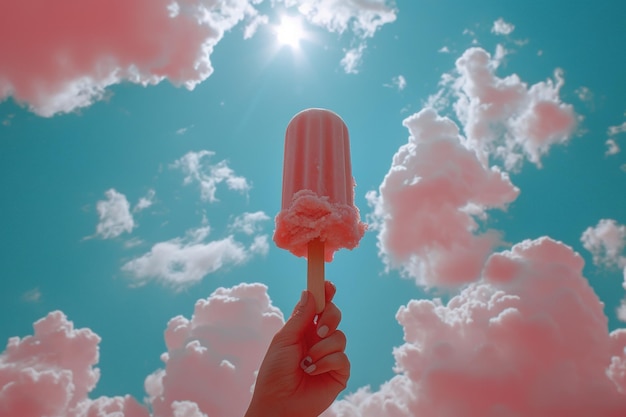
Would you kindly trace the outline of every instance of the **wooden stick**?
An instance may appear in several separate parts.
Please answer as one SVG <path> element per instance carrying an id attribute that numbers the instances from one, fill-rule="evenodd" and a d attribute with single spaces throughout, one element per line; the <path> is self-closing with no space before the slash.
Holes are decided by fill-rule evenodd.
<path id="1" fill-rule="evenodd" d="M 316 239 L 308 243 L 307 286 L 307 288 L 314 296 L 316 303 L 316 313 L 319 314 L 325 309 L 325 293 L 324 276 L 325 272 L 324 255 L 324 243 L 318 239 Z"/>

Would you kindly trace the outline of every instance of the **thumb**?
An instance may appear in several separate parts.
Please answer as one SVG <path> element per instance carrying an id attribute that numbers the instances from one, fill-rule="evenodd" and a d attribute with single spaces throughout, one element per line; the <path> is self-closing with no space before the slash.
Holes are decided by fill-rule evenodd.
<path id="1" fill-rule="evenodd" d="M 283 339 L 288 344 L 296 343 L 301 340 L 308 326 L 312 325 L 315 315 L 315 301 L 313 296 L 309 291 L 305 290 L 302 294 L 301 298 L 288 321 L 286 322 L 281 331 Z"/>

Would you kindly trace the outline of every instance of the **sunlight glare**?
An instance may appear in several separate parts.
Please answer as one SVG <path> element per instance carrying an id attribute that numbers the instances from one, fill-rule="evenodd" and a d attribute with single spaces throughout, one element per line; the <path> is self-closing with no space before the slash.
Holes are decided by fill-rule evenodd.
<path id="1" fill-rule="evenodd" d="M 281 16 L 280 24 L 275 27 L 276 39 L 280 45 L 288 46 L 295 49 L 299 48 L 301 39 L 304 37 L 304 31 L 301 23 L 299 19 L 291 16 Z"/>

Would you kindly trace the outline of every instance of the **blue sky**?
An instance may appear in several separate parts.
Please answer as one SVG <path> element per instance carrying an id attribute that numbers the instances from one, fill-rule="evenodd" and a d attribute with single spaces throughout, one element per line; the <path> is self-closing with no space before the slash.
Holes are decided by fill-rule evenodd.
<path id="1" fill-rule="evenodd" d="M 475 47 L 487 52 L 496 78 L 516 77 L 527 89 L 547 81 L 555 95 L 551 100 L 576 121 L 557 132 L 535 162 L 520 148 L 505 155 L 520 154 L 520 162 L 508 165 L 487 143 L 470 149 L 486 150 L 487 166 L 497 166 L 521 192 L 516 200 L 484 207 L 473 235 L 494 229 L 502 235 L 489 252 L 504 250 L 524 240 L 548 236 L 571 247 L 585 259 L 583 274 L 602 302 L 610 331 L 624 327 L 616 312 L 624 295 L 624 246 L 626 158 L 626 117 L 623 45 L 625 6 L 599 2 L 391 1 L 349 2 L 347 9 L 332 10 L 333 2 L 260 2 L 244 21 L 223 22 L 224 35 L 212 38 L 210 76 L 186 67 L 194 90 L 184 88 L 185 77 L 167 76 L 157 84 L 141 57 L 125 56 L 141 68 L 144 86 L 125 75 L 112 82 L 91 80 L 99 92 L 80 104 L 71 93 L 47 96 L 56 80 L 42 69 L 35 71 L 41 91 L 20 95 L 16 86 L 32 73 L 12 66 L 26 65 L 13 50 L 0 62 L 0 186 L 4 199 L 0 212 L 2 284 L 0 296 L 0 339 L 33 334 L 32 323 L 58 309 L 78 328 L 89 328 L 100 336 L 100 379 L 89 398 L 130 394 L 142 402 L 145 377 L 163 366 L 159 355 L 167 350 L 162 336 L 169 320 L 178 315 L 191 317 L 196 300 L 209 297 L 216 288 L 256 282 L 266 284 L 272 303 L 288 316 L 305 284 L 306 262 L 272 244 L 273 219 L 280 209 L 284 131 L 291 117 L 307 107 L 325 107 L 341 115 L 350 130 L 356 201 L 363 219 L 374 223 L 354 251 L 341 250 L 327 267 L 327 277 L 339 287 L 335 303 L 341 308 L 353 373 L 346 394 L 370 384 L 373 391 L 395 375 L 393 349 L 403 344 L 403 329 L 395 318 L 397 310 L 411 300 L 454 297 L 461 290 L 437 284 L 426 286 L 419 273 L 409 272 L 380 239 L 372 203 L 365 194 L 379 190 L 398 150 L 412 134 L 402 121 L 429 106 L 458 125 L 462 137 L 468 138 L 468 122 L 458 110 L 461 87 L 458 59 Z M 603 219 L 613 219 L 619 231 L 615 254 L 605 242 L 585 248 L 580 236 Z M 304 33 L 298 48 L 278 44 L 274 30 L 282 13 L 300 18 Z M 505 136 L 524 147 L 527 137 L 517 137 L 512 115 L 495 121 L 472 111 L 465 109 L 494 129 L 494 143 L 505 143 Z M 193 244 L 221 260 L 193 275 Z M 39 40 L 0 29 L 0 37 L 29 52 Z M 367 4 L 382 8 L 380 24 L 365 27 Z M 244 31 L 256 17 L 266 16 L 252 37 L 244 39 Z M 351 49 L 361 53 L 353 68 L 341 63 Z M 245 223 L 251 230 L 237 228 L 235 220 L 247 213 L 258 213 Z M 163 54 L 173 67 L 185 69 L 175 54 Z M 158 266 L 158 259 L 173 253 L 170 265 Z M 215 186 L 214 197 L 202 193 L 201 187 Z M 592 246 L 599 256 L 594 264 Z M 338 18 L 331 22 L 326 10 Z M 68 0 L 59 7 L 73 7 Z"/>

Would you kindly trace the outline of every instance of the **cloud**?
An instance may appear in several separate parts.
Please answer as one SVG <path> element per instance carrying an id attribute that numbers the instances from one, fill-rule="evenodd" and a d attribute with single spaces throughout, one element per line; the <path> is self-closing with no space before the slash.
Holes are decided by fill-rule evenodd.
<path id="1" fill-rule="evenodd" d="M 477 150 L 482 161 L 487 164 L 491 156 L 503 161 L 506 169 L 519 170 L 525 158 L 540 167 L 542 158 L 553 145 L 567 143 L 576 128 L 576 116 L 571 105 L 563 103 L 560 99 L 559 92 L 564 83 L 562 71 L 558 70 L 554 73 L 555 80 L 550 79 L 535 84 L 530 87 L 515 74 L 500 78 L 495 73 L 505 51 L 500 51 L 495 58 L 481 48 L 474 47 L 466 50 L 456 62 L 456 70 L 452 73 L 442 76 L 442 90 L 429 99 L 429 103 L 438 108 L 447 105 L 451 93 L 456 100 L 453 105 L 456 115 L 462 124 L 470 146 Z"/>
<path id="2" fill-rule="evenodd" d="M 87 3 L 67 0 L 39 4 L 36 11 L 21 0 L 6 0 L 0 23 L 5 36 L 0 37 L 3 64 L 0 70 L 0 100 L 12 97 L 40 116 L 50 116 L 90 105 L 106 96 L 107 87 L 122 82 L 130 82 L 143 85 L 156 84 L 166 79 L 176 86 L 184 86 L 191 89 L 211 75 L 213 70 L 210 58 L 214 48 L 226 32 L 249 15 L 255 15 L 254 1 L 243 0 L 227 1 L 213 1 L 193 0 L 178 2 L 167 0 L 135 0 L 131 2 L 120 0 L 95 0 Z"/>
<path id="3" fill-rule="evenodd" d="M 244 39 L 248 39 L 252 38 L 260 26 L 268 24 L 270 18 L 266 15 L 260 15 L 256 14 L 250 21 L 246 26 L 244 32 Z"/>
<path id="4" fill-rule="evenodd" d="M 235 218 L 232 223 L 229 227 L 233 232 L 241 232 L 248 235 L 251 235 L 258 232 L 262 229 L 261 223 L 270 220 L 270 217 L 262 211 L 259 211 L 251 213 L 247 212 L 240 215 Z"/>
<path id="5" fill-rule="evenodd" d="M 6 349 L 0 356 L 0 414 L 7 416 L 15 416 L 30 417 L 67 415 L 67 411 L 77 406 L 95 386 L 99 378 L 99 369 L 92 367 L 99 361 L 98 346 L 100 338 L 89 329 L 76 330 L 61 312 L 55 310 L 33 324 L 34 335 L 23 338 L 13 337 L 9 339 Z"/>
<path id="6" fill-rule="evenodd" d="M 106 200 L 98 201 L 96 206 L 99 216 L 99 222 L 96 228 L 96 234 L 104 239 L 110 239 L 120 236 L 123 232 L 131 233 L 135 225 L 130 209 L 130 205 L 125 195 L 118 192 L 114 189 L 110 189 L 105 192 Z"/>
<path id="7" fill-rule="evenodd" d="M 202 200 L 207 200 L 212 203 L 219 201 L 216 197 L 217 186 L 223 182 L 226 184 L 229 189 L 241 192 L 246 192 L 250 190 L 251 186 L 245 178 L 237 175 L 228 165 L 227 161 L 223 160 L 215 164 L 208 164 L 203 161 L 216 154 L 213 151 L 202 150 L 198 152 L 189 152 L 171 165 L 174 169 L 181 169 L 186 176 L 184 179 L 184 184 L 189 184 L 193 182 L 198 182 L 200 186 Z"/>
<path id="8" fill-rule="evenodd" d="M 378 244 L 381 256 L 388 267 L 399 269 L 406 275 L 425 285 L 456 285 L 475 280 L 479 275 L 485 260 L 495 245 L 500 242 L 500 235 L 494 231 L 479 232 L 478 219 L 485 218 L 487 210 L 495 208 L 503 209 L 518 196 L 519 190 L 511 183 L 507 174 L 496 167 L 489 168 L 481 163 L 474 150 L 466 146 L 467 140 L 460 136 L 458 128 L 450 119 L 438 116 L 434 110 L 427 108 L 405 119 L 402 124 L 408 128 L 410 135 L 407 144 L 401 146 L 394 156 L 392 164 L 377 192 L 369 192 L 367 198 L 374 211 L 371 218 L 378 233 Z"/>
<path id="9" fill-rule="evenodd" d="M 323 417 L 434 416 L 454 416 L 477 417 L 489 416 L 586 417 L 617 417 L 626 414 L 626 330 L 622 329 L 609 333 L 602 303 L 582 275 L 583 259 L 565 245 L 548 238 L 521 242 L 508 251 L 493 254 L 487 262 L 481 281 L 471 284 L 446 304 L 438 300 L 413 300 L 399 309 L 396 318 L 403 328 L 405 343 L 394 350 L 396 376 L 375 391 L 365 387 L 333 405 Z"/>
<path id="10" fill-rule="evenodd" d="M 156 193 L 154 189 L 149 189 L 145 197 L 141 197 L 133 209 L 133 212 L 139 212 L 144 210 L 152 206 L 154 202 L 154 198 Z"/>
<path id="11" fill-rule="evenodd" d="M 126 263 L 122 266 L 122 270 L 129 273 L 140 285 L 150 280 L 156 280 L 169 286 L 179 289 L 198 282 L 207 275 L 226 267 L 242 264 L 249 260 L 253 254 L 258 252 L 249 250 L 232 236 L 217 240 L 205 242 L 210 232 L 210 226 L 205 226 L 188 231 L 184 238 L 176 238 L 153 245 L 149 252 Z"/>
<path id="12" fill-rule="evenodd" d="M 406 89 L 407 83 L 406 79 L 403 75 L 399 75 L 393 77 L 390 84 L 384 84 L 384 86 L 390 88 L 394 88 L 400 91 L 404 90 L 405 87 Z"/>
<path id="13" fill-rule="evenodd" d="M 241 284 L 232 288 L 218 288 L 209 298 L 197 300 L 191 320 L 179 315 L 170 320 L 165 331 L 166 352 L 161 357 L 165 366 L 146 377 L 147 405 L 141 405 L 131 396 L 88 398 L 88 394 L 95 388 L 100 376 L 98 367 L 100 337 L 88 328 L 76 329 L 62 312 L 56 310 L 35 323 L 33 336 L 10 338 L 5 351 L 0 354 L 0 415 L 27 417 L 55 416 L 76 417 L 148 417 L 171 416 L 175 417 L 242 416 L 248 404 L 258 367 L 272 337 L 284 322 L 282 312 L 272 305 L 265 286 L 261 284 Z"/>
<path id="14" fill-rule="evenodd" d="M 495 21 L 494 21 L 493 25 L 491 29 L 491 32 L 497 35 L 508 35 L 512 33 L 514 31 L 515 27 L 514 25 L 505 21 L 501 18 L 500 18 Z"/>
<path id="15" fill-rule="evenodd" d="M 364 51 L 365 51 L 366 45 L 365 43 L 360 43 L 358 47 L 347 50 L 345 55 L 340 62 L 340 63 L 344 70 L 348 74 L 357 74 L 359 71 L 358 67 L 361 65 Z"/>
<path id="16" fill-rule="evenodd" d="M 618 224 L 614 219 L 601 219 L 595 227 L 588 227 L 583 233 L 581 238 L 584 248 L 588 250 L 593 256 L 593 261 L 595 265 L 610 268 L 624 268 L 625 287 L 626 285 L 626 254 L 624 250 L 626 246 L 626 226 Z"/>
<path id="17" fill-rule="evenodd" d="M 604 143 L 607 147 L 607 149 L 604 156 L 608 156 L 617 154 L 620 152 L 620 148 L 617 144 L 614 139 L 609 139 Z"/>
<path id="18" fill-rule="evenodd" d="M 42 294 L 39 288 L 40 287 L 37 287 L 30 290 L 29 290 L 22 294 L 21 299 L 26 302 L 32 303 L 36 303 L 40 301 L 41 299 Z"/>
<path id="19" fill-rule="evenodd" d="M 294 7 L 312 24 L 322 27 L 330 32 L 341 34 L 348 31 L 354 36 L 352 40 L 353 45 L 358 44 L 358 46 L 347 49 L 340 63 L 345 72 L 349 74 L 357 74 L 366 46 L 366 39 L 373 37 L 382 26 L 394 22 L 397 17 L 397 10 L 393 1 L 383 0 L 349 0 L 345 1 L 327 0 L 273 0 L 272 4 L 282 4 L 286 7 Z"/>
<path id="20" fill-rule="evenodd" d="M 283 314 L 271 302 L 266 292 L 268 288 L 261 284 L 242 284 L 230 289 L 219 288 L 207 300 L 201 299 L 196 302 L 193 316 L 190 320 L 180 316 L 171 319 L 165 332 L 167 352 L 161 355 L 166 367 L 148 376 L 145 384 L 155 416 L 168 415 L 173 401 L 189 401 L 197 404 L 199 410 L 209 416 L 243 416 L 249 402 L 258 367 L 273 335 L 283 325 Z"/>
<path id="21" fill-rule="evenodd" d="M 608 128 L 608 132 L 609 136 L 616 136 L 618 135 L 626 132 L 626 121 L 621 124 L 622 125 L 611 126 Z"/>
<path id="22" fill-rule="evenodd" d="M 346 1 L 326 0 L 275 0 L 274 3 L 282 3 L 287 7 L 297 7 L 298 11 L 311 23 L 323 27 L 329 31 L 341 34 L 348 30 L 354 33 L 357 37 L 362 38 L 372 37 L 378 29 L 384 25 L 395 21 L 397 12 L 393 3 L 387 0 L 350 0 Z"/>

